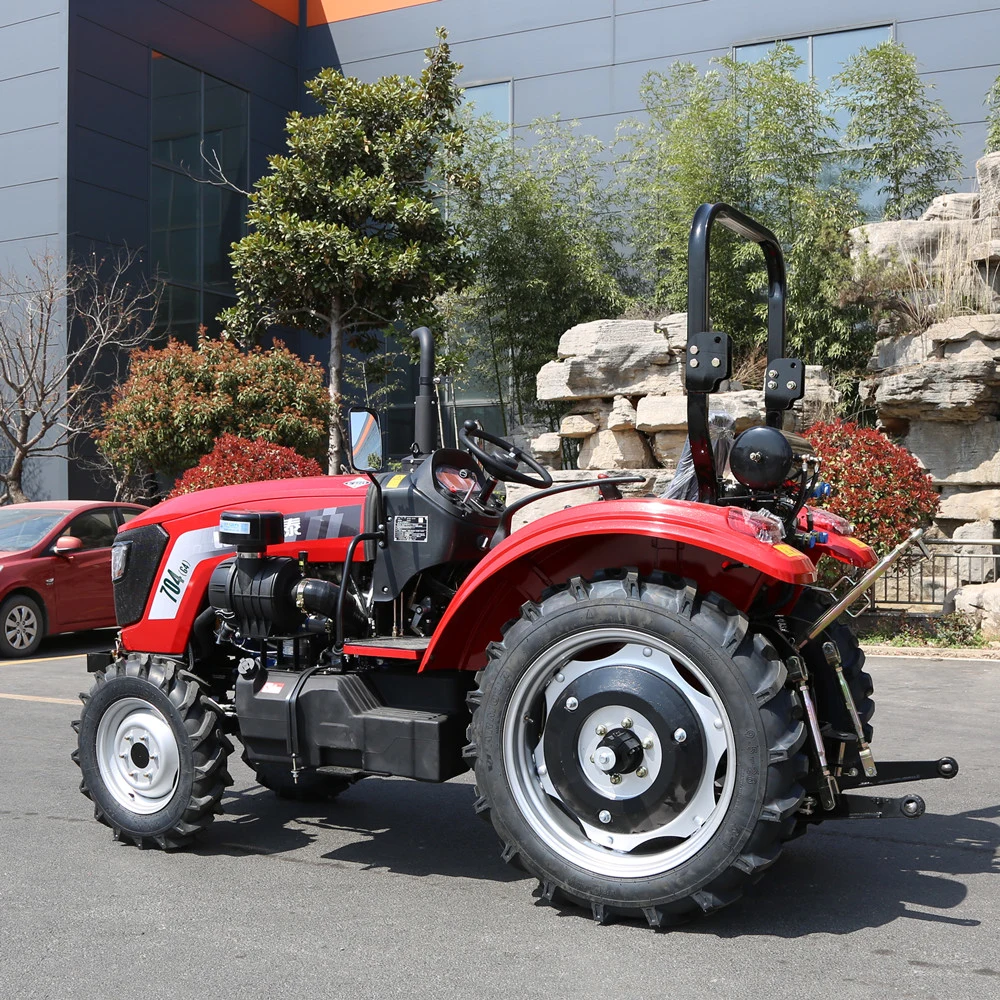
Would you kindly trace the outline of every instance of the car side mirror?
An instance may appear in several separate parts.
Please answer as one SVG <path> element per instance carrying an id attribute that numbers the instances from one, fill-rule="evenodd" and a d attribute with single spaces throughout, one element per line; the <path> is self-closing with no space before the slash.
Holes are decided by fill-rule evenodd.
<path id="1" fill-rule="evenodd" d="M 56 540 L 53 551 L 56 555 L 67 556 L 71 553 L 83 548 L 83 543 L 81 539 L 77 537 L 67 535 L 63 535 Z"/>
<path id="2" fill-rule="evenodd" d="M 350 438 L 351 442 L 351 465 L 358 472 L 377 472 L 383 468 L 383 454 L 381 430 L 378 416 L 374 411 L 366 409 L 351 409 L 349 413 Z"/>

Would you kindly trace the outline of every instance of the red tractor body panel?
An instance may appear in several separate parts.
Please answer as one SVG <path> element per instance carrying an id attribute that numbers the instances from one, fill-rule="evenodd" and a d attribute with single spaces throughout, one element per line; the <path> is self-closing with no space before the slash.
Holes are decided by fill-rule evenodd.
<path id="1" fill-rule="evenodd" d="M 633 565 L 643 577 L 656 570 L 696 580 L 700 589 L 717 592 L 745 612 L 764 583 L 779 581 L 797 588 L 816 581 L 815 565 L 806 555 L 788 545 L 772 545 L 732 529 L 726 508 L 682 501 L 654 499 L 599 501 L 553 513 L 515 532 L 475 567 L 452 600 L 427 649 L 420 669 L 478 669 L 485 661 L 485 644 L 500 636 L 502 625 L 518 615 L 522 603 L 539 598 L 544 590 L 578 575 L 591 580 L 598 570 Z"/>
<path id="2" fill-rule="evenodd" d="M 285 515 L 285 542 L 268 548 L 268 555 L 293 557 L 305 550 L 310 561 L 343 563 L 351 537 L 362 530 L 369 481 L 364 475 L 280 480 L 206 490 L 184 495 L 165 502 L 132 520 L 127 529 L 158 523 L 170 537 L 141 620 L 122 630 L 122 643 L 128 649 L 175 655 L 184 654 L 196 615 L 202 609 L 211 572 L 219 562 L 235 553 L 233 547 L 220 545 L 216 536 L 221 512 L 228 510 L 273 510 Z M 359 561 L 365 556 L 360 546 L 354 556 Z"/>

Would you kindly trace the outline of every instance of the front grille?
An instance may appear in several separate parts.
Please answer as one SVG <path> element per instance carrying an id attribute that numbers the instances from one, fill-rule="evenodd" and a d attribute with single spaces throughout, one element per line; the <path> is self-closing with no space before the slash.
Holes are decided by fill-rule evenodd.
<path id="1" fill-rule="evenodd" d="M 168 541 L 168 535 L 160 525 L 153 524 L 125 530 L 117 534 L 116 541 L 130 541 L 131 545 L 124 573 L 120 579 L 114 582 L 114 598 L 117 623 L 123 627 L 133 624 L 141 618 Z"/>

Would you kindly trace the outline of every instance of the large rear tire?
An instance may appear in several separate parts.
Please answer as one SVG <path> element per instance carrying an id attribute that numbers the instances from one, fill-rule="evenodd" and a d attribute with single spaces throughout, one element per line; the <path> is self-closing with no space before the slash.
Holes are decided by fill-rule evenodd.
<path id="1" fill-rule="evenodd" d="M 169 658 L 144 654 L 129 654 L 95 675 L 91 692 L 81 695 L 83 706 L 80 719 L 72 724 L 78 735 L 78 748 L 71 755 L 82 771 L 81 791 L 94 802 L 95 819 L 111 827 L 115 838 L 143 847 L 155 845 L 169 850 L 187 844 L 214 819 L 225 788 L 233 782 L 227 770 L 227 758 L 233 746 L 223 732 L 215 703 L 202 695 L 199 682 Z"/>
<path id="2" fill-rule="evenodd" d="M 776 859 L 802 799 L 804 729 L 785 683 L 786 668 L 764 636 L 748 632 L 746 618 L 717 595 L 700 596 L 680 580 L 641 580 L 633 572 L 620 579 L 574 580 L 536 604 L 525 604 L 521 616 L 489 650 L 489 660 L 469 701 L 473 710 L 468 753 L 474 760 L 480 813 L 488 814 L 501 840 L 504 860 L 517 862 L 539 879 L 542 898 L 585 906 L 600 923 L 614 916 L 642 917 L 657 928 L 699 912 L 711 912 L 731 902 Z"/>

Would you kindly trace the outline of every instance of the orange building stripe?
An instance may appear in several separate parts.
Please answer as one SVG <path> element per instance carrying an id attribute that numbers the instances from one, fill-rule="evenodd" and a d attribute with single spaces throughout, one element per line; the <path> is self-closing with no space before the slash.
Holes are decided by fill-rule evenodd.
<path id="1" fill-rule="evenodd" d="M 353 18 L 434 2 L 438 0 L 308 0 L 308 26 L 314 26 L 346 20 Z"/>
<path id="2" fill-rule="evenodd" d="M 269 10 L 292 23 L 297 25 L 299 21 L 299 4 L 298 0 L 254 0 L 252 1 Z"/>

